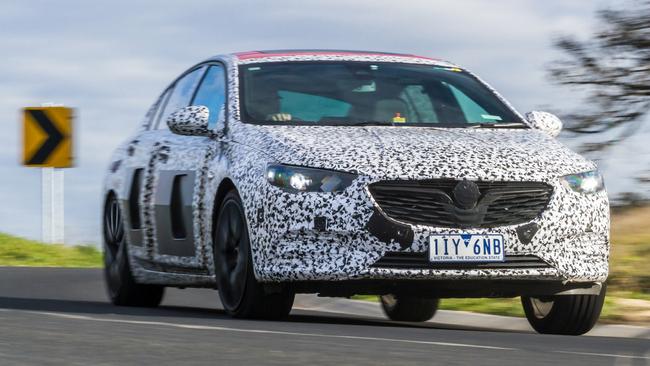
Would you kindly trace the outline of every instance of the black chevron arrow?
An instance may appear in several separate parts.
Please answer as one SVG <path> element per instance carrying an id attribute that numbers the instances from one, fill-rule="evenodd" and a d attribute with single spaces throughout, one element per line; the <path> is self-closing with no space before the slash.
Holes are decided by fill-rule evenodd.
<path id="1" fill-rule="evenodd" d="M 44 164 L 51 154 L 64 139 L 64 135 L 60 132 L 52 122 L 44 111 L 40 110 L 28 110 L 28 112 L 31 116 L 38 124 L 43 131 L 48 135 L 47 139 L 41 146 L 32 156 L 27 162 L 28 165 L 35 165 Z"/>

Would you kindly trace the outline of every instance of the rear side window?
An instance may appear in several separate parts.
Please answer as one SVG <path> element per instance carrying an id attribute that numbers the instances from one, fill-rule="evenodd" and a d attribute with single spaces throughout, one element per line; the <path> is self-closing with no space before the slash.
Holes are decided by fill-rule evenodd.
<path id="1" fill-rule="evenodd" d="M 158 129 L 167 129 L 166 119 L 169 115 L 181 108 L 189 106 L 191 100 L 198 84 L 205 70 L 205 67 L 200 67 L 190 72 L 177 81 L 174 86 L 165 106 L 164 107 L 158 118 Z"/>
<path id="2" fill-rule="evenodd" d="M 171 93 L 171 88 L 169 88 L 161 95 L 152 110 L 153 115 L 151 117 L 149 124 L 149 129 L 155 129 L 159 119 L 164 109 L 164 107 Z"/>
<path id="3" fill-rule="evenodd" d="M 154 104 L 150 107 L 145 116 L 141 125 L 148 129 L 151 127 L 153 121 L 155 121 L 154 117 L 157 113 L 158 108 L 159 109 L 162 98 L 158 98 Z"/>
<path id="4" fill-rule="evenodd" d="M 224 68 L 219 65 L 210 65 L 191 105 L 202 105 L 208 107 L 209 111 L 209 128 L 214 128 L 218 122 L 222 122 L 225 118 L 226 85 Z"/>

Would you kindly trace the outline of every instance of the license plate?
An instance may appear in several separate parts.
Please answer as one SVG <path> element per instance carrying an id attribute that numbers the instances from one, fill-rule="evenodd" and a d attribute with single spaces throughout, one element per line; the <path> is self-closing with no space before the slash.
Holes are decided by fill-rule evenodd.
<path id="1" fill-rule="evenodd" d="M 429 260 L 432 262 L 495 262 L 504 261 L 504 243 L 503 236 L 498 234 L 440 234 L 430 236 L 429 241 Z"/>

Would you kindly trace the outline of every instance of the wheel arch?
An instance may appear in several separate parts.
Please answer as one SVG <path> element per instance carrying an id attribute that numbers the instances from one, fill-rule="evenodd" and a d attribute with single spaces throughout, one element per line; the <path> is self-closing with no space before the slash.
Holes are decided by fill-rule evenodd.
<path id="1" fill-rule="evenodd" d="M 234 183 L 230 178 L 226 177 L 221 181 L 217 190 L 214 198 L 214 202 L 212 212 L 212 222 L 214 222 L 217 218 L 220 207 L 227 193 L 232 190 L 237 190 L 237 189 Z M 211 229 L 214 230 L 214 227 Z"/>
<path id="2" fill-rule="evenodd" d="M 116 192 L 112 189 L 108 189 L 105 193 L 104 195 L 103 208 L 105 208 L 108 202 L 111 197 L 119 198 Z"/>
<path id="3" fill-rule="evenodd" d="M 108 207 L 108 204 L 112 198 L 118 199 L 119 201 L 119 198 L 117 194 L 113 189 L 110 189 L 105 192 L 103 202 L 101 208 L 101 226 L 102 240 L 105 240 L 105 219 L 106 211 Z"/>

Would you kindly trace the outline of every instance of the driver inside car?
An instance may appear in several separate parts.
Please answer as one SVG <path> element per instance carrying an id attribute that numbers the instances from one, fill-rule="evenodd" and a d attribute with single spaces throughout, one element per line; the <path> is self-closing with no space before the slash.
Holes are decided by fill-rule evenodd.
<path id="1" fill-rule="evenodd" d="M 280 98 L 277 93 L 277 91 L 271 91 L 269 90 L 265 92 L 257 94 L 255 98 L 249 101 L 249 112 L 255 120 L 266 121 L 286 122 L 292 120 L 292 115 L 288 113 L 281 113 L 280 108 Z"/>

